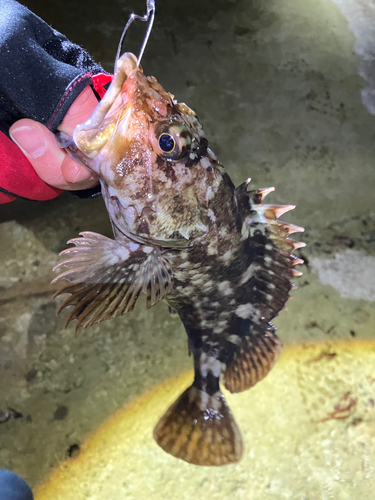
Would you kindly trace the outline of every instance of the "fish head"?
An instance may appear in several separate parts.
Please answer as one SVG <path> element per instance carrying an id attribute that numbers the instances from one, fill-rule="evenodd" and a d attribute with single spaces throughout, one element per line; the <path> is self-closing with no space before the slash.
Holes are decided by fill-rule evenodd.
<path id="1" fill-rule="evenodd" d="M 154 77 L 145 76 L 141 67 L 137 67 L 135 55 L 125 53 L 119 61 L 118 68 L 110 88 L 90 119 L 75 129 L 74 138 L 79 149 L 91 159 L 90 166 L 101 179 L 103 196 L 113 225 L 118 231 L 138 241 L 157 242 L 163 246 L 187 246 L 191 239 L 207 231 L 207 205 L 220 184 L 221 176 L 220 165 L 210 149 L 196 114 L 186 105 L 175 100 L 173 95 L 163 89 Z"/>

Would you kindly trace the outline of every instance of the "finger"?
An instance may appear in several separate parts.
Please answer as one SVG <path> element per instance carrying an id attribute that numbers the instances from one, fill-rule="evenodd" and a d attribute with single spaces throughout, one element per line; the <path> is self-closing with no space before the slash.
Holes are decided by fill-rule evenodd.
<path id="1" fill-rule="evenodd" d="M 95 186 L 98 182 L 98 177 L 94 174 L 87 168 L 80 164 L 76 162 L 67 155 L 66 155 L 64 160 L 61 166 L 61 171 L 64 178 L 69 184 L 73 184 L 73 188 L 72 186 L 71 189 L 83 189 Z"/>
<path id="2" fill-rule="evenodd" d="M 85 122 L 91 115 L 97 106 L 98 102 L 91 88 L 92 87 L 87 87 L 77 98 L 71 106 L 62 123 L 58 128 L 61 131 L 69 135 L 72 135 L 76 125 Z M 61 168 L 65 180 L 70 183 L 80 183 L 76 186 L 81 186 L 83 181 L 91 181 L 91 185 L 85 187 L 93 187 L 98 181 L 97 177 L 89 171 L 89 170 L 68 157 L 64 161 Z M 82 189 L 81 187 L 76 187 L 75 189 Z"/>
<path id="3" fill-rule="evenodd" d="M 82 123 L 89 119 L 98 104 L 98 101 L 93 92 L 91 87 L 86 87 L 81 93 L 74 101 L 61 124 L 58 128 L 60 131 L 64 132 L 69 135 L 72 135 L 74 129 L 77 125 Z"/>
<path id="4" fill-rule="evenodd" d="M 11 128 L 9 132 L 12 139 L 20 148 L 28 159 L 41 179 L 52 186 L 68 190 L 82 189 L 94 186 L 97 182 L 96 177 L 86 168 L 70 159 L 66 153 L 58 147 L 54 134 L 50 131 L 42 124 L 29 119 L 22 119 L 15 123 Z"/>
<path id="5" fill-rule="evenodd" d="M 61 172 L 61 166 L 65 157 L 65 152 L 58 147 L 54 135 L 42 124 L 29 119 L 22 119 L 17 122 L 11 127 L 9 132 L 12 139 L 18 146 L 29 160 L 40 177 L 46 182 L 56 187 L 67 184 Z"/>

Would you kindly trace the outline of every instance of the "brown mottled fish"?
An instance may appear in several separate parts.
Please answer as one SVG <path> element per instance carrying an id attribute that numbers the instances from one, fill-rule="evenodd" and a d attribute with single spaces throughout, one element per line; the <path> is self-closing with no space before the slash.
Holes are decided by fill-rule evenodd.
<path id="1" fill-rule="evenodd" d="M 154 430 L 155 441 L 167 452 L 190 463 L 201 465 L 221 465 L 239 461 L 243 448 L 240 432 L 220 388 L 220 380 L 230 392 L 240 392 L 248 389 L 265 377 L 279 357 L 281 344 L 270 321 L 282 310 L 292 287 L 289 279 L 300 274 L 292 268 L 302 261 L 291 255 L 292 250 L 305 245 L 288 238 L 291 233 L 300 232 L 302 228 L 281 222 L 277 218 L 294 207 L 262 204 L 263 200 L 274 188 L 248 190 L 249 179 L 236 188 L 208 144 L 196 115 L 187 105 L 179 103 L 151 77 L 146 77 L 132 54 L 126 53 L 119 60 L 114 80 L 105 96 L 90 119 L 75 129 L 73 141 L 59 139 L 72 157 L 85 165 L 99 176 L 104 200 L 113 226 L 115 240 L 90 232 L 83 232 L 80 237 L 70 241 L 74 246 L 62 252 L 67 259 L 56 267 L 66 269 L 54 281 L 63 279 L 69 281 L 57 294 L 70 293 L 60 309 L 73 306 L 67 321 L 77 320 L 77 328 L 84 328 L 131 311 L 142 293 L 146 295 L 148 309 L 162 299 L 180 316 L 185 327 L 194 361 L 195 377 L 192 384 L 167 411 Z"/>

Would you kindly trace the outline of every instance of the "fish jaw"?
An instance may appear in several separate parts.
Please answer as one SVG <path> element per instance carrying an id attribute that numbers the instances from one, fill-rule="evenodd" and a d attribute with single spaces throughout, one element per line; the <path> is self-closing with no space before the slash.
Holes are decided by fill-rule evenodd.
<path id="1" fill-rule="evenodd" d="M 89 158 L 94 158 L 108 141 L 112 134 L 118 115 L 129 100 L 130 96 L 129 89 L 125 88 L 125 83 L 129 75 L 136 69 L 137 63 L 136 57 L 130 53 L 125 53 L 119 60 L 116 69 L 116 73 L 112 82 L 108 90 L 89 119 L 84 123 L 77 126 L 74 131 L 73 136 L 75 142 L 78 148 Z M 115 115 L 116 119 L 112 119 Z"/>

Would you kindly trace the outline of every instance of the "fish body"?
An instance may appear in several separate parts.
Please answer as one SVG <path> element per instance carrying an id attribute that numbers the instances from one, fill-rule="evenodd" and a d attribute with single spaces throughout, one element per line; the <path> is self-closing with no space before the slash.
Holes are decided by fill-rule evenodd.
<path id="1" fill-rule="evenodd" d="M 242 453 L 242 437 L 220 388 L 221 379 L 228 391 L 240 392 L 250 388 L 270 371 L 281 351 L 281 343 L 270 322 L 284 306 L 292 286 L 289 278 L 300 274 L 292 268 L 302 261 L 291 255 L 292 250 L 305 245 L 288 238 L 291 233 L 302 231 L 299 227 L 279 222 L 278 217 L 294 206 L 263 205 L 262 200 L 273 188 L 248 191 L 249 179 L 236 189 L 224 168 L 210 148 L 195 113 L 184 104 L 180 104 L 151 77 L 146 77 L 133 55 L 127 53 L 119 61 L 113 83 L 90 120 L 76 128 L 73 139 L 59 137 L 69 154 L 99 175 L 104 200 L 112 223 L 115 240 L 87 231 L 69 242 L 75 245 L 61 253 L 68 258 L 56 267 L 66 269 L 54 281 L 64 279 L 69 282 L 56 293 L 70 293 L 60 309 L 74 305 L 67 322 L 77 319 L 77 328 L 86 327 L 132 310 L 140 294 L 145 293 L 148 308 L 163 299 L 181 319 L 186 330 L 195 372 L 194 382 L 167 411 L 154 430 L 154 438 L 164 450 L 179 458 L 198 465 L 222 465 L 238 461 Z"/>

